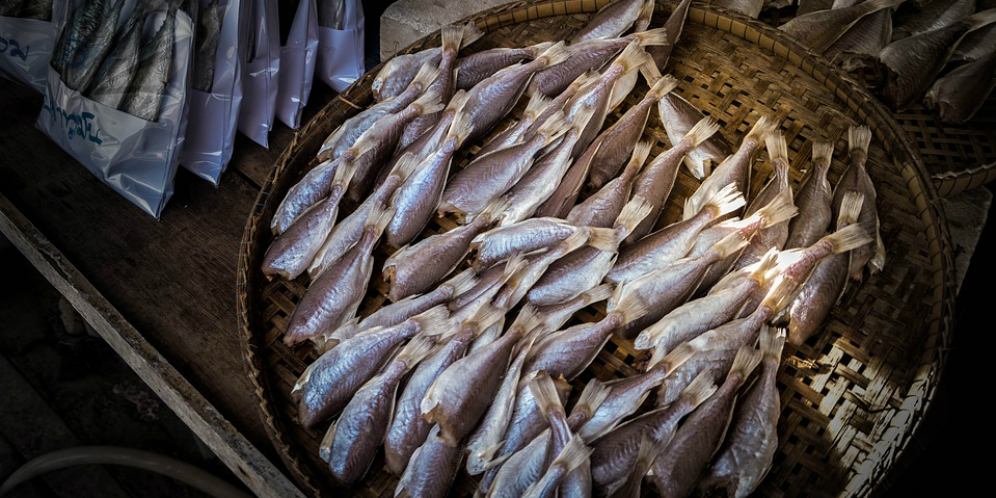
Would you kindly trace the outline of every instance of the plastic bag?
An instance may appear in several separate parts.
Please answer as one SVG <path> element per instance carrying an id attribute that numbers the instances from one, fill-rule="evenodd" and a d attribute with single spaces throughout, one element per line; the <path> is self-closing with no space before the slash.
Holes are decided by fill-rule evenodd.
<path id="1" fill-rule="evenodd" d="M 281 47 L 281 58 L 277 107 L 277 115 L 285 124 L 294 129 L 299 128 L 301 112 L 308 101 L 314 77 L 318 46 L 318 26 L 315 0 L 299 0 L 289 31 Z"/>
<path id="2" fill-rule="evenodd" d="M 242 78 L 244 59 L 242 55 L 247 37 L 247 31 L 239 20 L 246 17 L 246 0 L 221 0 L 220 28 L 214 60 L 213 75 L 202 76 L 206 79 L 199 83 L 196 75 L 188 96 L 189 106 L 189 115 L 186 139 L 180 161 L 182 166 L 196 175 L 218 185 L 220 178 L 232 156 L 235 133 L 239 119 L 240 107 L 243 99 Z M 211 17 L 209 0 L 203 0 L 200 11 L 200 22 L 204 23 Z M 195 72 L 197 72 L 199 63 L 195 63 Z"/>
<path id="3" fill-rule="evenodd" d="M 192 21 L 185 12 L 176 11 L 172 56 L 166 83 L 155 122 L 148 121 L 82 96 L 80 92 L 68 87 L 54 68 L 50 68 L 44 95 L 45 99 L 36 126 L 107 185 L 147 212 L 158 218 L 173 192 L 173 182 L 179 163 L 179 156 L 183 146 L 192 45 Z M 167 17 L 164 6 L 148 17 L 143 26 L 143 40 L 151 39 Z M 122 15 L 122 22 L 129 17 Z"/>
<path id="4" fill-rule="evenodd" d="M 319 55 L 317 69 L 320 79 L 340 93 L 364 74 L 364 16 L 360 0 L 318 0 L 319 36 Z"/>
<path id="5" fill-rule="evenodd" d="M 31 14 L 27 11 L 28 7 L 26 3 L 16 12 L 16 16 L 0 16 L 0 75 L 34 88 L 40 93 L 44 93 L 50 60 L 63 19 L 65 10 L 62 0 L 53 0 L 46 20 L 23 17 Z M 39 0 L 31 0 L 33 4 Z"/>
<path id="6" fill-rule="evenodd" d="M 245 71 L 242 76 L 243 90 L 243 99 L 237 129 L 257 143 L 268 148 L 268 134 L 273 126 L 278 88 L 278 75 L 280 67 L 280 57 L 277 0 L 246 0 L 251 6 L 247 19 L 249 26 Z"/>

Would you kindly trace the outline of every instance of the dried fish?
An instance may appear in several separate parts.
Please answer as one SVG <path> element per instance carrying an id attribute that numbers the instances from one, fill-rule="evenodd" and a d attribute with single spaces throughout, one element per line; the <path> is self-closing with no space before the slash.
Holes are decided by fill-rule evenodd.
<path id="1" fill-rule="evenodd" d="M 594 484 L 600 495 L 611 495 L 622 486 L 637 460 L 640 442 L 646 437 L 663 444 L 669 443 L 678 427 L 678 423 L 715 392 L 717 387 L 711 372 L 703 372 L 686 388 L 675 402 L 663 408 L 655 409 L 625 423 L 593 442 L 594 450 L 591 457 L 591 471 Z"/>
<path id="2" fill-rule="evenodd" d="M 800 214 L 789 222 L 789 235 L 784 247 L 788 249 L 803 247 L 807 247 L 815 242 L 826 233 L 832 220 L 831 204 L 832 200 L 831 186 L 827 178 L 827 174 L 830 168 L 833 151 L 833 142 L 818 141 L 813 144 L 812 151 L 812 168 L 807 178 L 803 183 L 795 197 L 795 204 L 798 208 Z"/>
<path id="3" fill-rule="evenodd" d="M 532 95 L 520 119 L 486 142 L 477 153 L 475 157 L 480 157 L 516 144 L 526 139 L 532 138 L 538 128 L 533 127 L 539 117 L 546 111 L 551 108 L 551 101 L 542 95 L 537 93 Z"/>
<path id="4" fill-rule="evenodd" d="M 115 44 L 113 49 L 104 60 L 92 81 L 87 94 L 92 100 L 117 109 L 121 109 L 128 90 L 135 76 L 138 65 L 142 31 L 145 18 L 138 15 L 134 15 L 126 26 L 126 30 Z"/>
<path id="5" fill-rule="evenodd" d="M 851 252 L 843 252 L 826 258 L 819 262 L 791 305 L 789 313 L 789 327 L 788 338 L 790 343 L 799 346 L 815 333 L 824 322 L 833 306 L 838 302 L 846 287 L 851 256 Z M 837 227 L 845 227 L 858 221 L 864 196 L 852 190 L 844 195 L 837 222 Z"/>
<path id="6" fill-rule="evenodd" d="M 401 378 L 432 351 L 435 344 L 429 336 L 421 336 L 414 339 L 376 376 L 363 385 L 350 400 L 337 420 L 331 425 L 322 441 L 319 451 L 320 456 L 328 465 L 333 477 L 340 483 L 348 485 L 359 481 L 367 473 L 384 438 L 393 414 L 395 398 Z"/>
<path id="7" fill-rule="evenodd" d="M 996 50 L 996 24 L 992 24 L 974 31 L 965 36 L 963 40 L 959 43 L 951 57 L 949 58 L 949 62 L 970 62 L 982 58 Z"/>
<path id="8" fill-rule="evenodd" d="M 684 137 L 688 135 L 695 125 L 701 122 L 705 117 L 701 112 L 686 100 L 674 92 L 670 92 L 661 99 L 658 106 L 661 121 L 671 144 L 678 144 Z M 697 179 L 704 179 L 711 173 L 713 165 L 720 165 L 732 152 L 730 145 L 720 133 L 715 133 L 688 153 L 684 160 L 691 174 Z"/>
<path id="9" fill-rule="evenodd" d="M 435 80 L 426 88 L 425 93 L 434 95 L 443 103 L 449 102 L 454 95 L 455 87 L 455 76 L 454 72 L 457 56 L 465 29 L 460 26 L 444 26 L 441 31 L 442 54 L 438 67 L 439 72 Z M 433 113 L 423 114 L 417 117 L 407 125 L 397 145 L 397 149 L 403 149 L 415 141 L 422 135 L 434 127 L 441 117 L 442 110 Z"/>
<path id="10" fill-rule="evenodd" d="M 86 53 L 78 54 L 81 45 L 81 41 L 87 39 L 92 33 L 98 29 L 101 17 L 107 6 L 107 0 L 93 0 L 79 6 L 73 13 L 72 17 L 66 23 L 54 48 L 51 65 L 65 79 L 67 66 L 77 66 L 85 62 Z M 78 60 L 80 56 L 83 60 Z"/>
<path id="11" fill-rule="evenodd" d="M 225 7 L 220 4 L 218 0 L 213 0 L 200 14 L 198 21 L 197 32 L 198 45 L 194 57 L 194 66 L 192 82 L 192 88 L 204 92 L 210 92 L 213 85 L 216 54 L 220 37 L 221 22 Z"/>
<path id="12" fill-rule="evenodd" d="M 646 11 L 652 12 L 654 0 L 619 0 L 609 4 L 598 11 L 587 24 L 572 35 L 569 39 L 569 43 L 573 45 L 582 41 L 600 38 L 610 38 L 617 37 L 631 27 L 640 16 L 649 17 Z"/>
<path id="13" fill-rule="evenodd" d="M 632 151 L 632 155 L 621 176 L 605 184 L 602 188 L 574 207 L 568 214 L 566 220 L 573 225 L 578 226 L 608 227 L 613 225 L 630 196 L 634 182 L 649 154 L 652 146 L 651 142 L 640 142 Z"/>
<path id="14" fill-rule="evenodd" d="M 839 62 L 844 70 L 852 70 L 878 54 L 886 46 L 890 43 L 893 32 L 892 10 L 888 9 L 883 9 L 860 19 L 839 38 L 823 52 L 824 57 Z"/>
<path id="15" fill-rule="evenodd" d="M 612 269 L 606 276 L 606 281 L 617 284 L 630 281 L 663 265 L 667 265 L 685 256 L 692 247 L 698 234 L 720 216 L 740 208 L 744 203 L 743 196 L 738 193 L 734 185 L 730 184 L 714 193 L 699 212 L 690 218 L 671 225 L 651 234 L 637 242 L 628 246 L 621 251 L 618 259 Z"/>
<path id="16" fill-rule="evenodd" d="M 117 0 L 107 8 L 103 8 L 99 21 L 99 25 L 85 37 L 74 39 L 78 44 L 73 59 L 73 63 L 66 66 L 63 76 L 63 80 L 68 87 L 75 90 L 83 91 L 89 86 L 94 75 L 111 49 L 115 30 L 124 2 L 123 0 Z M 168 42 L 170 47 L 172 46 L 172 25 L 170 25 Z M 167 65 L 170 58 L 167 54 Z"/>
<path id="17" fill-rule="evenodd" d="M 283 341 L 289 346 L 297 344 L 307 339 L 335 329 L 352 318 L 365 294 L 370 280 L 373 262 L 372 251 L 387 223 L 393 215 L 393 210 L 376 205 L 371 211 L 359 240 L 343 257 L 332 264 L 310 285 L 307 291 L 292 313 Z"/>
<path id="18" fill-rule="evenodd" d="M 387 62 L 372 82 L 371 89 L 377 102 L 383 102 L 401 93 L 409 84 L 423 65 L 427 64 L 434 68 L 438 67 L 442 54 L 442 47 L 437 47 L 410 54 L 396 55 Z M 464 28 L 464 33 L 461 39 L 461 48 L 479 39 L 484 34 L 472 23 L 468 23 Z"/>
<path id="19" fill-rule="evenodd" d="M 545 330 L 558 330 L 578 311 L 591 305 L 608 299 L 611 295 L 614 289 L 613 284 L 602 284 L 582 293 L 575 298 L 562 303 L 553 305 L 538 307 L 536 313 L 543 317 L 544 323 Z M 527 303 L 526 307 L 533 306 Z"/>
<path id="20" fill-rule="evenodd" d="M 833 0 L 798 0 L 798 6 L 797 16 L 801 16 L 812 12 L 831 9 L 835 1 Z"/>
<path id="21" fill-rule="evenodd" d="M 996 9 L 990 9 L 959 20 L 944 28 L 901 39 L 885 47 L 879 55 L 879 59 L 888 69 L 887 80 L 882 93 L 883 100 L 894 110 L 899 111 L 918 101 L 943 68 L 948 58 L 967 33 L 996 22 Z"/>
<path id="22" fill-rule="evenodd" d="M 649 46 L 648 51 L 652 57 L 656 66 L 660 71 L 664 69 L 670 57 L 672 51 L 680 36 L 687 17 L 688 10 L 691 4 L 691 0 L 681 0 L 671 13 L 668 19 L 663 26 L 667 34 L 667 43 L 663 45 L 650 47 Z"/>
<path id="23" fill-rule="evenodd" d="M 551 42 L 545 42 L 522 48 L 497 48 L 478 52 L 458 59 L 456 70 L 456 89 L 468 90 L 487 78 L 504 68 L 528 59 L 534 59 L 555 44 Z"/>
<path id="24" fill-rule="evenodd" d="M 572 472 L 588 460 L 591 452 L 590 448 L 586 447 L 580 437 L 574 436 L 567 445 L 550 465 L 539 481 L 537 481 L 528 488 L 523 496 L 525 498 L 555 497 L 561 482 Z"/>
<path id="25" fill-rule="evenodd" d="M 663 97 L 674 89 L 678 83 L 672 76 L 668 75 L 657 80 L 641 101 L 629 109 L 623 116 L 596 139 L 599 143 L 598 151 L 592 159 L 590 168 L 589 183 L 596 188 L 603 186 L 616 176 L 620 169 L 624 164 L 625 159 L 633 150 L 643 133 L 651 110 Z"/>
<path id="26" fill-rule="evenodd" d="M 652 207 L 651 212 L 636 228 L 627 238 L 624 244 L 633 243 L 647 235 L 654 227 L 675 182 L 679 168 L 687 154 L 712 136 L 718 129 L 718 124 L 711 118 L 703 118 L 682 138 L 671 148 L 657 156 L 638 176 L 633 187 L 633 195 L 648 199 Z"/>
<path id="27" fill-rule="evenodd" d="M 746 212 L 748 216 L 777 198 L 782 198 L 786 204 L 791 205 L 794 197 L 789 177 L 790 166 L 788 162 L 787 151 L 787 145 L 783 135 L 776 132 L 768 136 L 766 142 L 769 158 L 773 165 L 775 176 L 762 189 L 753 200 Z M 789 222 L 787 220 L 760 230 L 750 238 L 750 242 L 733 265 L 734 270 L 742 268 L 757 262 L 772 248 L 779 250 L 783 249 L 789 234 Z"/>
<path id="28" fill-rule="evenodd" d="M 336 414 L 344 408 L 359 388 L 375 375 L 397 345 L 419 334 L 436 335 L 447 333 L 449 316 L 444 307 L 437 307 L 393 327 L 372 329 L 343 342 L 321 356 L 306 369 L 292 391 L 300 394 L 298 417 L 302 425 L 309 428 Z"/>
<path id="29" fill-rule="evenodd" d="M 543 250 L 584 229 L 556 218 L 532 218 L 518 223 L 496 228 L 483 233 L 474 238 L 470 247 L 474 252 L 473 267 L 479 271 L 489 268 L 495 264 L 518 255 L 526 255 Z"/>
<path id="30" fill-rule="evenodd" d="M 915 10 L 909 9 L 899 13 L 896 17 L 896 27 L 892 38 L 896 40 L 946 27 L 961 19 L 974 13 L 976 9 L 976 0 L 931 0 L 921 5 Z"/>
<path id="31" fill-rule="evenodd" d="M 395 498 L 443 498 L 448 496 L 451 487 L 459 468 L 463 452 L 461 447 L 447 445 L 440 436 L 440 425 L 434 424 L 421 446 L 415 451 L 407 465 L 395 491 Z"/>
<path id="32" fill-rule="evenodd" d="M 988 55 L 971 62 L 966 63 L 935 82 L 925 97 L 925 103 L 928 107 L 937 108 L 943 122 L 960 124 L 969 121 L 981 108 L 996 85 L 996 49 Z"/>
<path id="33" fill-rule="evenodd" d="M 138 65 L 130 87 L 122 105 L 122 110 L 132 115 L 148 121 L 157 121 L 164 91 L 168 80 L 170 66 L 172 61 L 174 40 L 176 5 L 170 4 L 165 19 L 153 39 L 141 46 Z"/>
<path id="34" fill-rule="evenodd" d="M 759 16 L 766 3 L 766 0 L 715 0 L 710 4 L 740 13 L 750 18 L 757 19 Z"/>
<path id="35" fill-rule="evenodd" d="M 629 470 L 629 474 L 623 484 L 616 492 L 612 494 L 612 498 L 640 498 L 642 495 L 642 482 L 647 475 L 656 459 L 667 445 L 667 442 L 656 440 L 647 436 L 640 441 L 636 458 L 632 466 Z"/>
<path id="36" fill-rule="evenodd" d="M 840 213 L 843 199 L 848 191 L 855 191 L 863 196 L 861 211 L 858 221 L 866 234 L 874 234 L 875 246 L 865 246 L 854 250 L 851 257 L 850 277 L 856 280 L 863 280 L 863 268 L 868 264 L 871 274 L 878 273 L 884 267 L 886 255 L 880 232 L 880 226 L 876 204 L 876 191 L 866 169 L 868 150 L 872 136 L 871 131 L 865 126 L 852 126 L 848 132 L 850 164 L 838 181 L 834 191 L 833 204 L 834 212 Z"/>
<path id="37" fill-rule="evenodd" d="M 728 157 L 702 182 L 697 190 L 686 201 L 684 208 L 684 218 L 688 219 L 700 211 L 705 201 L 720 189 L 732 183 L 747 199 L 752 165 L 757 153 L 769 135 L 778 129 L 779 124 L 763 115 L 743 139 L 736 153 Z"/>
<path id="38" fill-rule="evenodd" d="M 739 388 L 743 385 L 761 359 L 761 354 L 750 345 L 739 350 L 728 375 L 719 389 L 695 410 L 675 434 L 666 452 L 658 458 L 653 467 L 653 475 L 652 480 L 662 497 L 682 498 L 690 494 L 709 462 L 720 446 L 727 431 Z"/>
<path id="39" fill-rule="evenodd" d="M 802 44 L 817 52 L 823 52 L 845 32 L 859 20 L 868 15 L 881 10 L 897 6 L 906 0 L 869 0 L 851 7 L 836 9 L 815 11 L 795 18 L 778 28 L 792 36 Z"/>

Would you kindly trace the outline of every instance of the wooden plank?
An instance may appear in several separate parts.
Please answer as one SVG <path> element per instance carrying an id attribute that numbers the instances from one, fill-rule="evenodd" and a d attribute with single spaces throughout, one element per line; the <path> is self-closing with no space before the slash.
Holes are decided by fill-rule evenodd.
<path id="1" fill-rule="evenodd" d="M 0 194 L 0 230 L 73 305 L 109 344 L 138 374 L 219 457 L 259 497 L 304 497 L 302 493 L 261 453 L 150 344 L 114 307 L 17 209 L 6 197 Z"/>

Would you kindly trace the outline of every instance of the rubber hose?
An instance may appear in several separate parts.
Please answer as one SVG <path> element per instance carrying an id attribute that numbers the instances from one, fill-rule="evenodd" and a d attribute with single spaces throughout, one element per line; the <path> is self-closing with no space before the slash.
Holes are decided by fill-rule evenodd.
<path id="1" fill-rule="evenodd" d="M 0 487 L 0 496 L 4 495 L 22 483 L 44 473 L 68 467 L 82 465 L 105 464 L 135 467 L 167 476 L 187 484 L 217 498 L 251 498 L 251 496 L 225 481 L 194 466 L 166 456 L 150 452 L 120 447 L 104 446 L 83 446 L 52 452 L 35 458 L 29 461 L 8 477 Z"/>

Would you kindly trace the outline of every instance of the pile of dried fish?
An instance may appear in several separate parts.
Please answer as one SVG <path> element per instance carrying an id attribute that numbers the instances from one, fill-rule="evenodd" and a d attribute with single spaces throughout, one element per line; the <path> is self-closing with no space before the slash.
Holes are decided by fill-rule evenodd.
<path id="1" fill-rule="evenodd" d="M 7 17 L 48 21 L 52 19 L 53 9 L 53 0 L 0 0 L 0 16 Z"/>
<path id="2" fill-rule="evenodd" d="M 847 71 L 873 66 L 884 72 L 886 81 L 881 91 L 882 99 L 895 111 L 901 111 L 920 101 L 938 111 L 943 122 L 963 123 L 971 119 L 986 100 L 996 84 L 996 10 L 974 0 L 937 0 L 918 2 L 899 0 L 834 0 L 834 1 L 800 3 L 799 16 L 780 27 L 805 45 L 831 59 Z"/>
<path id="3" fill-rule="evenodd" d="M 885 265 L 875 203 L 875 190 L 865 168 L 872 133 L 864 126 L 849 130 L 849 166 L 833 189 L 827 179 L 834 146 L 815 143 L 810 176 L 795 193 L 790 183 L 788 149 L 777 122 L 763 115 L 733 150 L 713 120 L 673 93 L 679 81 L 663 75 L 649 48 L 673 45 L 676 38 L 648 28 L 651 1 L 624 0 L 610 4 L 570 41 L 515 49 L 497 49 L 454 60 L 458 47 L 480 35 L 471 27 L 444 27 L 441 47 L 394 59 L 376 78 L 377 104 L 349 120 L 327 138 L 318 157 L 323 161 L 290 190 L 273 217 L 274 239 L 262 263 L 266 276 L 293 279 L 308 271 L 311 285 L 291 316 L 283 339 L 289 346 L 313 341 L 324 353 L 307 368 L 295 386 L 301 424 L 312 430 L 331 420 L 320 451 L 336 481 L 347 485 L 362 480 L 383 445 L 388 469 L 400 477 L 396 496 L 445 497 L 466 454 L 466 470 L 480 477 L 480 493 L 489 497 L 639 495 L 645 479 L 664 496 L 686 496 L 697 487 L 742 496 L 754 491 L 773 461 L 780 404 L 775 382 L 784 340 L 801 343 L 817 331 L 848 282 Z M 590 381 L 568 415 L 569 388 L 615 335 L 652 354 L 645 373 L 606 383 Z M 382 267 L 391 303 L 362 318 L 356 315 L 373 275 L 373 252 L 385 235 L 394 251 Z M 703 183 L 686 204 L 683 219 L 654 230 L 683 163 Z M 608 112 L 633 88 L 628 75 L 643 74 L 650 89 L 611 126 L 602 129 Z M 642 141 L 650 112 L 656 106 L 673 147 L 651 158 L 652 143 Z M 763 189 L 748 196 L 749 176 L 763 147 L 776 173 Z M 455 152 L 489 133 L 492 138 L 460 171 L 450 172 Z M 418 235 L 436 213 L 458 221 L 454 229 L 422 238 Z M 605 301 L 602 319 L 564 327 L 577 311 Z M 522 117 L 500 132 L 491 132 L 528 93 L 530 98 Z M 352 213 L 339 220 L 339 206 L 351 191 L 357 194 Z M 667 24 L 680 29 L 690 0 L 685 0 Z M 646 399 L 656 389 L 656 408 L 640 411 Z M 473 69 L 459 92 L 461 67 Z"/>

